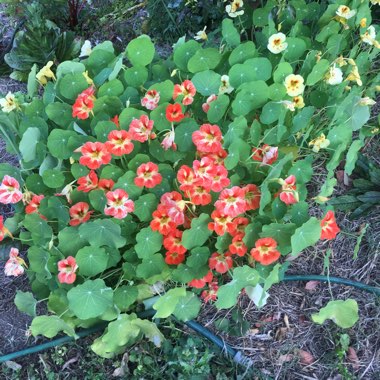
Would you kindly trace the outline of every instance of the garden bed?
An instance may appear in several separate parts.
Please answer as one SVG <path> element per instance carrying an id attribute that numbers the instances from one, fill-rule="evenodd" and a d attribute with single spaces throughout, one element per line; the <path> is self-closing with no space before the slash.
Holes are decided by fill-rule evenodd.
<path id="1" fill-rule="evenodd" d="M 220 324 L 229 319 L 231 326 L 238 325 L 231 310 L 219 310 L 209 304 L 204 303 L 197 321 L 219 335 L 230 345 L 252 359 L 255 368 L 254 375 L 264 379 L 325 379 L 334 380 L 355 378 L 373 380 L 380 374 L 380 340 L 378 333 L 380 326 L 379 297 L 353 288 L 335 284 L 308 282 L 275 284 L 271 289 L 268 303 L 259 310 L 246 295 L 239 296 L 236 309 L 240 310 L 247 331 L 240 337 L 220 331 Z M 337 223 L 342 231 L 335 240 L 319 242 L 313 247 L 305 249 L 291 264 L 288 274 L 322 274 L 354 280 L 377 287 L 380 276 L 379 258 L 380 254 L 380 222 L 379 207 L 374 207 L 367 215 L 350 221 L 347 213 L 336 212 Z M 43 378 L 59 373 L 64 377 L 79 376 L 84 371 L 95 380 L 95 372 L 90 375 L 88 367 L 83 367 L 82 361 L 93 363 L 95 368 L 106 367 L 101 378 L 112 378 L 113 370 L 120 364 L 121 356 L 113 360 L 99 359 L 89 352 L 89 340 L 85 339 L 66 346 L 62 351 L 55 349 L 40 355 L 35 355 L 15 361 L 21 364 L 21 372 L 25 378 L 28 367 Z M 0 275 L 1 294 L 0 299 L 0 354 L 16 351 L 45 340 L 31 337 L 28 329 L 32 319 L 17 310 L 13 301 L 16 291 L 30 291 L 26 277 L 10 278 Z M 310 316 L 332 300 L 345 300 L 354 298 L 359 304 L 359 321 L 352 327 L 344 331 L 331 322 L 319 325 L 312 322 Z M 325 161 L 314 162 L 314 175 L 308 185 L 309 197 L 316 196 L 326 178 Z M 378 136 L 368 139 L 362 153 L 377 164 L 380 164 L 380 142 Z M 0 80 L 0 93 L 26 91 L 24 86 L 3 76 Z M 351 188 L 351 183 L 345 184 L 342 167 L 338 167 L 335 173 L 338 183 L 332 196 L 343 195 Z M 0 140 L 0 163 L 17 164 L 14 157 L 6 153 L 4 143 Z M 0 375 L 7 379 L 15 379 L 21 373 L 8 368 Z M 321 210 L 310 203 L 310 215 L 319 218 L 323 217 Z M 358 237 L 365 226 L 367 226 L 357 254 L 353 253 Z M 0 213 L 6 217 L 12 215 L 12 208 L 1 204 Z M 168 56 L 169 47 L 165 45 L 157 50 L 160 56 Z M 137 15 L 139 26 L 146 15 L 141 9 Z M 379 103 L 372 108 L 374 118 L 378 115 Z M 145 350 L 139 344 L 126 351 Z M 350 348 L 349 354 L 345 356 L 344 341 Z M 0 263 L 0 273 L 3 273 L 4 263 Z M 239 374 L 245 373 L 240 367 Z M 94 36 L 98 40 L 103 36 Z M 187 335 L 188 330 L 183 328 Z"/>

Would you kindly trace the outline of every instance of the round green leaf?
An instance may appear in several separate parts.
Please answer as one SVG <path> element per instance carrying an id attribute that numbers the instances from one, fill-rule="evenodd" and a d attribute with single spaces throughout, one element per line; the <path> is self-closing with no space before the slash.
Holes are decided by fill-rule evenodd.
<path id="1" fill-rule="evenodd" d="M 255 10 L 252 15 L 253 25 L 255 25 L 257 27 L 263 27 L 267 25 L 268 25 L 268 21 L 269 17 L 270 9 L 259 8 Z"/>
<path id="2" fill-rule="evenodd" d="M 63 186 L 65 182 L 65 178 L 64 174 L 60 171 L 56 169 L 48 169 L 42 174 L 42 178 L 45 185 L 48 187 L 55 189 Z"/>
<path id="3" fill-rule="evenodd" d="M 117 79 L 114 79 L 104 84 L 100 87 L 97 95 L 99 98 L 105 96 L 117 96 L 121 95 L 124 91 L 124 89 L 123 85 L 121 81 Z"/>
<path id="4" fill-rule="evenodd" d="M 193 56 L 201 47 L 199 43 L 194 40 L 191 40 L 175 48 L 174 53 L 174 57 L 173 55 L 174 62 L 179 69 L 182 70 L 187 71 L 188 63 L 189 61 Z"/>
<path id="5" fill-rule="evenodd" d="M 181 321 L 185 322 L 193 319 L 197 317 L 199 313 L 201 307 L 201 303 L 198 297 L 194 293 L 187 291 L 185 297 L 181 297 L 176 305 L 175 309 L 173 313 L 174 316 Z"/>
<path id="6" fill-rule="evenodd" d="M 194 74 L 192 81 L 197 90 L 201 95 L 205 96 L 209 96 L 213 94 L 218 94 L 221 83 L 221 75 L 214 72 L 215 71 L 207 70 Z"/>
<path id="7" fill-rule="evenodd" d="M 138 291 L 137 287 L 133 286 L 124 285 L 116 289 L 114 293 L 114 301 L 117 307 L 122 311 L 126 311 L 137 299 L 138 295 Z"/>
<path id="8" fill-rule="evenodd" d="M 148 258 L 161 249 L 162 245 L 162 235 L 157 232 L 158 231 L 154 231 L 149 227 L 142 229 L 136 236 L 137 243 L 135 247 L 136 252 L 139 258 Z"/>
<path id="9" fill-rule="evenodd" d="M 79 273 L 82 275 L 91 277 L 96 275 L 104 271 L 107 267 L 108 260 L 108 256 L 104 248 L 92 247 L 82 247 L 77 253 L 75 257 L 79 268 Z"/>
<path id="10" fill-rule="evenodd" d="M 273 83 L 269 88 L 269 98 L 274 101 L 279 101 L 285 98 L 286 94 L 286 89 L 284 85 L 279 83 Z"/>
<path id="11" fill-rule="evenodd" d="M 219 63 L 221 59 L 221 55 L 218 50 L 219 49 L 213 48 L 208 48 L 206 49 L 201 49 L 197 50 L 193 57 L 191 57 L 188 63 L 188 70 L 193 73 L 195 73 L 207 70 L 214 69 Z"/>
<path id="12" fill-rule="evenodd" d="M 157 206 L 158 202 L 157 197 L 153 194 L 145 194 L 135 201 L 135 205 L 134 214 L 138 217 L 140 221 L 144 222 L 145 221 L 150 221 L 152 218 L 152 214 L 155 210 Z"/>
<path id="13" fill-rule="evenodd" d="M 73 120 L 72 113 L 72 108 L 69 104 L 57 102 L 56 103 L 52 103 L 48 104 L 45 111 L 49 118 L 51 120 L 59 126 L 63 128 L 67 128 L 74 119 Z"/>
<path id="14" fill-rule="evenodd" d="M 109 308 L 113 306 L 113 293 L 112 289 L 106 286 L 105 282 L 101 279 L 97 279 L 95 280 L 89 280 L 69 290 L 67 294 L 70 310 L 74 312 L 77 317 L 84 320 L 98 317 L 104 313 Z"/>
<path id="15" fill-rule="evenodd" d="M 228 108 L 229 104 L 229 98 L 227 95 L 221 94 L 223 95 L 219 95 L 217 99 L 210 104 L 210 108 L 207 114 L 207 117 L 211 124 L 212 123 L 216 123 L 224 117 L 224 115 Z"/>
<path id="16" fill-rule="evenodd" d="M 240 35 L 233 22 L 231 19 L 225 18 L 222 23 L 222 33 L 223 37 L 227 43 L 229 45 L 233 47 L 238 46 L 240 43 Z"/>
<path id="17" fill-rule="evenodd" d="M 181 152 L 187 152 L 192 149 L 193 149 L 194 151 L 195 147 L 192 141 L 192 133 L 199 129 L 199 125 L 192 119 L 188 119 L 181 123 L 175 130 L 175 141 L 178 146 L 178 150 Z"/>
<path id="18" fill-rule="evenodd" d="M 58 82 L 58 88 L 60 93 L 66 98 L 71 100 L 75 100 L 80 93 L 89 87 L 88 83 L 82 73 L 68 73 L 62 78 Z"/>
<path id="19" fill-rule="evenodd" d="M 131 41 L 128 45 L 126 51 L 126 56 L 134 66 L 142 65 L 140 66 L 146 66 L 152 62 L 155 52 L 155 48 L 149 36 L 145 35 L 142 35 L 137 38 Z"/>
<path id="20" fill-rule="evenodd" d="M 315 323 L 322 324 L 324 323 L 326 319 L 330 319 L 336 323 L 339 327 L 344 328 L 350 328 L 357 322 L 359 318 L 358 311 L 358 305 L 356 301 L 352 299 L 348 299 L 344 301 L 343 300 L 329 301 L 327 305 L 319 310 L 319 312 L 315 314 L 312 314 L 312 319 Z"/>
<path id="21" fill-rule="evenodd" d="M 270 102 L 263 107 L 262 112 L 260 116 L 260 121 L 265 124 L 270 124 L 278 120 L 281 112 L 284 106 L 280 103 Z"/>
<path id="22" fill-rule="evenodd" d="M 289 37 L 285 40 L 288 44 L 288 46 L 284 54 L 284 58 L 291 62 L 297 60 L 302 57 L 305 52 L 307 47 L 305 41 L 302 39 L 293 37 Z"/>
<path id="23" fill-rule="evenodd" d="M 73 153 L 68 147 L 68 141 L 71 136 L 76 136 L 76 133 L 72 131 L 68 131 L 59 129 L 53 129 L 48 138 L 47 145 L 49 151 L 52 156 L 62 160 L 70 158 Z"/>
<path id="24" fill-rule="evenodd" d="M 244 63 L 247 59 L 254 58 L 256 53 L 256 49 L 255 45 L 252 41 L 248 41 L 241 44 L 234 49 L 229 57 L 229 62 L 231 66 L 232 66 L 239 63 Z"/>
<path id="25" fill-rule="evenodd" d="M 143 66 L 134 66 L 132 67 L 127 69 L 124 73 L 124 78 L 128 86 L 130 86 L 138 88 L 144 84 L 147 81 L 148 77 L 148 70 Z"/>

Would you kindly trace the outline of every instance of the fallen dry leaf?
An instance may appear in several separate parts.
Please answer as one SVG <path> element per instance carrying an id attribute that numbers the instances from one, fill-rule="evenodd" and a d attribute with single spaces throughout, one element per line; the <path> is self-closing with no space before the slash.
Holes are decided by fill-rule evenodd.
<path id="1" fill-rule="evenodd" d="M 303 350 L 299 350 L 298 354 L 300 359 L 300 363 L 303 365 L 308 365 L 312 364 L 315 360 L 312 354 L 308 352 Z"/>
<path id="2" fill-rule="evenodd" d="M 349 347 L 347 353 L 347 358 L 348 360 L 351 364 L 354 370 L 358 370 L 360 367 L 360 362 L 355 350 L 351 347 Z"/>
<path id="3" fill-rule="evenodd" d="M 277 361 L 279 365 L 281 365 L 286 362 L 289 362 L 293 360 L 294 356 L 293 354 L 283 354 L 285 355 L 280 355 Z"/>
<path id="4" fill-rule="evenodd" d="M 285 313 L 284 318 L 284 322 L 287 328 L 289 329 L 290 327 L 289 323 L 289 319 L 287 315 Z"/>
<path id="5" fill-rule="evenodd" d="M 79 356 L 77 356 L 75 357 L 70 359 L 63 365 L 62 370 L 63 372 L 66 369 L 72 364 L 78 361 L 79 360 Z"/>
<path id="6" fill-rule="evenodd" d="M 315 290 L 319 283 L 319 281 L 308 281 L 305 286 L 305 289 L 310 291 Z"/>

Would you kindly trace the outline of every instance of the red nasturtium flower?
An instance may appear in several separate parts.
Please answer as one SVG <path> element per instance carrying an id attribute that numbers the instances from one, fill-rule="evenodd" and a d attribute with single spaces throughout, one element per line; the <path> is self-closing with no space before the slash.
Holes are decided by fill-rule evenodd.
<path id="1" fill-rule="evenodd" d="M 243 235 L 236 235 L 233 239 L 231 244 L 229 246 L 229 252 L 230 250 L 231 254 L 235 254 L 241 257 L 245 255 L 248 249 L 246 245 L 244 244 L 243 239 Z"/>
<path id="2" fill-rule="evenodd" d="M 210 269 L 222 274 L 227 272 L 233 265 L 233 261 L 229 252 L 222 254 L 216 252 L 211 255 L 211 256 L 209 260 L 209 267 Z"/>
<path id="3" fill-rule="evenodd" d="M 68 223 L 72 226 L 76 226 L 89 220 L 93 211 L 89 211 L 89 207 L 88 203 L 84 202 L 79 202 L 69 208 L 69 214 L 71 218 L 70 222 Z"/>
<path id="4" fill-rule="evenodd" d="M 148 162 L 140 165 L 137 170 L 137 175 L 134 180 L 135 185 L 139 187 L 153 188 L 158 185 L 162 182 L 162 177 L 158 170 L 158 166 L 152 162 Z"/>
<path id="5" fill-rule="evenodd" d="M 208 224 L 208 229 L 215 232 L 217 235 L 222 236 L 231 228 L 232 228 L 233 222 L 232 223 L 233 218 L 223 213 L 218 210 L 214 210 L 211 215 L 211 218 L 214 220 Z"/>
<path id="6" fill-rule="evenodd" d="M 149 119 L 147 115 L 143 115 L 138 119 L 133 119 L 130 124 L 129 126 L 129 130 L 130 138 L 133 140 L 138 141 L 142 143 L 151 139 L 155 138 L 156 136 L 152 131 L 154 123 L 154 121 Z"/>
<path id="7" fill-rule="evenodd" d="M 260 205 L 261 194 L 256 185 L 252 184 L 248 184 L 250 185 L 247 185 L 242 188 L 244 196 L 246 211 L 258 209 Z"/>
<path id="8" fill-rule="evenodd" d="M 185 220 L 185 216 L 184 211 L 186 203 L 182 198 L 181 194 L 175 191 L 171 192 L 167 192 L 162 195 L 160 200 L 160 204 L 166 207 L 168 214 L 172 220 L 176 225 L 180 225 L 184 224 Z"/>
<path id="9" fill-rule="evenodd" d="M 112 216 L 118 219 L 122 219 L 126 217 L 129 213 L 134 211 L 134 202 L 129 199 L 127 192 L 122 189 L 115 189 L 117 190 L 107 192 L 106 196 L 107 200 L 107 205 L 104 211 L 106 215 Z"/>
<path id="10" fill-rule="evenodd" d="M 181 254 L 177 252 L 172 252 L 168 251 L 165 255 L 165 262 L 170 265 L 177 265 L 181 263 L 185 260 L 185 254 L 183 253 Z"/>
<path id="11" fill-rule="evenodd" d="M 88 192 L 92 190 L 97 189 L 99 180 L 97 175 L 95 171 L 91 170 L 87 175 L 82 177 L 78 178 L 77 182 L 79 186 L 78 186 L 77 190 L 79 191 Z"/>
<path id="12" fill-rule="evenodd" d="M 3 216 L 0 215 L 0 242 L 4 239 L 6 235 L 11 236 L 12 236 L 9 230 L 4 226 L 3 221 Z"/>
<path id="13" fill-rule="evenodd" d="M 43 198 L 44 200 L 44 195 L 33 195 L 32 199 L 30 201 L 25 208 L 25 213 L 27 214 L 38 213 L 39 207 L 42 200 Z"/>
<path id="14" fill-rule="evenodd" d="M 210 108 L 210 104 L 214 101 L 217 100 L 217 96 L 214 94 L 210 95 L 207 99 L 205 104 L 204 102 L 202 105 L 202 110 L 206 113 L 208 112 Z"/>
<path id="15" fill-rule="evenodd" d="M 26 263 L 25 262 L 22 258 L 18 257 L 20 251 L 16 248 L 11 248 L 9 256 L 9 258 L 6 263 L 4 268 L 4 272 L 6 276 L 14 276 L 16 277 L 23 274 L 24 272 L 24 267 L 26 267 Z"/>
<path id="16" fill-rule="evenodd" d="M 210 270 L 205 276 L 199 279 L 195 279 L 191 280 L 188 284 L 188 286 L 200 289 L 204 287 L 207 284 L 205 283 L 210 283 L 213 279 L 213 274 Z"/>
<path id="17" fill-rule="evenodd" d="M 20 190 L 20 186 L 18 182 L 15 178 L 5 175 L 1 183 L 0 188 L 0 203 L 5 204 L 14 204 L 19 202 L 22 198 L 22 194 Z"/>
<path id="18" fill-rule="evenodd" d="M 79 160 L 79 164 L 86 166 L 90 169 L 97 169 L 103 165 L 109 164 L 112 158 L 106 147 L 104 143 L 98 142 L 86 142 L 80 149 L 82 155 Z"/>
<path id="19" fill-rule="evenodd" d="M 115 183 L 112 179 L 100 179 L 98 185 L 98 189 L 102 190 L 106 192 L 110 191 L 112 190 Z"/>
<path id="20" fill-rule="evenodd" d="M 161 234 L 163 235 L 167 235 L 169 234 L 176 229 L 176 224 L 171 218 L 168 213 L 168 207 L 167 207 L 163 205 L 158 205 L 157 210 L 155 210 L 152 214 L 153 219 L 150 223 L 150 225 L 153 231 L 157 231 Z"/>
<path id="21" fill-rule="evenodd" d="M 299 196 L 297 191 L 296 190 L 296 178 L 294 175 L 290 175 L 292 176 L 287 177 L 283 182 L 281 191 L 279 197 L 281 201 L 288 205 L 296 203 L 299 201 Z"/>
<path id="22" fill-rule="evenodd" d="M 257 261 L 263 265 L 269 265 L 273 263 L 279 259 L 281 255 L 277 249 L 277 242 L 272 238 L 262 238 L 257 240 L 255 244 L 255 248 L 252 248 L 250 253 L 253 259 Z"/>
<path id="23" fill-rule="evenodd" d="M 340 229 L 336 223 L 334 212 L 330 210 L 326 214 L 324 218 L 322 219 L 320 224 L 322 229 L 321 232 L 321 237 L 319 238 L 323 239 L 330 240 L 335 238 L 336 236 L 340 231 Z"/>
<path id="24" fill-rule="evenodd" d="M 182 108 L 180 104 L 178 103 L 174 103 L 176 104 L 169 104 L 166 109 L 166 117 L 169 122 L 180 122 L 185 116 L 182 111 Z"/>
<path id="25" fill-rule="evenodd" d="M 145 96 L 143 97 L 141 101 L 141 105 L 149 110 L 154 110 L 158 105 L 160 98 L 160 93 L 153 89 L 146 92 Z"/>
<path id="26" fill-rule="evenodd" d="M 94 97 L 95 92 L 95 88 L 91 86 L 91 87 L 79 94 L 72 108 L 72 116 L 83 120 L 88 118 L 90 113 L 94 107 L 95 95 Z"/>
<path id="27" fill-rule="evenodd" d="M 181 85 L 177 84 L 174 87 L 173 100 L 176 100 L 178 96 L 183 96 L 182 101 L 183 105 L 189 105 L 193 103 L 194 97 L 196 93 L 196 89 L 193 83 L 189 80 L 185 80 Z"/>
<path id="28" fill-rule="evenodd" d="M 203 291 L 202 290 L 201 297 L 204 302 L 216 301 L 217 297 L 217 293 L 219 288 L 218 284 L 215 280 L 215 282 L 210 282 L 209 284 L 209 288 Z"/>
<path id="29" fill-rule="evenodd" d="M 228 230 L 229 234 L 234 237 L 237 236 L 244 236 L 245 234 L 245 229 L 246 227 L 249 223 L 249 219 L 244 217 L 238 217 L 232 220 L 234 221 L 230 224 L 229 223 Z"/>
<path id="30" fill-rule="evenodd" d="M 58 281 L 61 283 L 71 284 L 75 282 L 76 278 L 76 272 L 78 268 L 75 257 L 69 256 L 66 259 L 62 260 L 57 263 L 59 272 L 58 275 Z"/>
<path id="31" fill-rule="evenodd" d="M 161 141 L 161 146 L 162 146 L 164 150 L 172 149 L 175 150 L 177 149 L 177 145 L 175 143 L 175 133 L 173 128 L 172 130 L 171 130 L 165 134 L 165 136 L 162 142 Z"/>
<path id="32" fill-rule="evenodd" d="M 118 114 L 117 116 L 116 114 L 114 117 L 109 120 L 114 123 L 117 127 L 118 128 L 120 127 L 119 118 Z"/>
<path id="33" fill-rule="evenodd" d="M 222 139 L 222 134 L 219 127 L 216 125 L 207 124 L 203 124 L 198 131 L 193 132 L 192 136 L 192 140 L 198 151 L 202 152 L 213 153 L 219 152 L 223 148 L 221 143 Z"/>
<path id="34" fill-rule="evenodd" d="M 244 198 L 245 196 L 243 189 L 237 186 L 227 189 L 225 189 L 220 193 L 218 201 L 215 202 L 216 209 L 225 214 L 231 217 L 235 217 L 245 212 L 246 210 L 246 202 Z"/>
<path id="35" fill-rule="evenodd" d="M 253 154 L 252 159 L 263 163 L 259 166 L 265 165 L 269 165 L 273 163 L 277 160 L 278 156 L 278 147 L 273 147 L 266 144 L 265 144 L 260 148 L 254 148 L 253 150 Z"/>
<path id="36" fill-rule="evenodd" d="M 110 153 L 116 156 L 120 156 L 131 153 L 133 151 L 134 147 L 130 133 L 124 130 L 113 130 L 108 135 L 108 141 L 105 142 L 105 145 L 109 153 Z"/>
<path id="37" fill-rule="evenodd" d="M 187 250 L 181 243 L 182 234 L 183 232 L 179 230 L 176 229 L 168 234 L 164 239 L 163 242 L 164 247 L 171 253 L 176 253 L 180 255 L 184 255 L 185 254 Z"/>

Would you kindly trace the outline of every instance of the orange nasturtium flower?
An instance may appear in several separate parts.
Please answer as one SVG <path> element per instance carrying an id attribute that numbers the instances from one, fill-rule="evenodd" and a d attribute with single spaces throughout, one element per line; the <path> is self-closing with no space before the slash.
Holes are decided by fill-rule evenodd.
<path id="1" fill-rule="evenodd" d="M 320 238 L 323 239 L 330 240 L 335 238 L 336 236 L 340 231 L 340 229 L 336 223 L 334 212 L 330 210 L 326 214 L 326 216 L 322 219 L 320 224 L 322 229 Z"/>
<path id="2" fill-rule="evenodd" d="M 257 240 L 255 244 L 255 248 L 252 248 L 250 253 L 253 259 L 257 261 L 263 265 L 269 265 L 273 263 L 279 259 L 281 255 L 277 249 L 277 242 L 272 238 L 268 237 L 266 238 L 262 238 Z"/>

